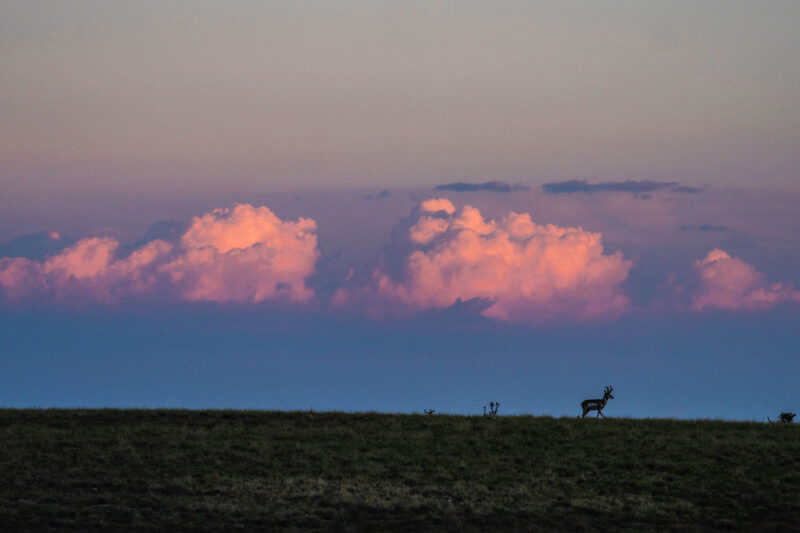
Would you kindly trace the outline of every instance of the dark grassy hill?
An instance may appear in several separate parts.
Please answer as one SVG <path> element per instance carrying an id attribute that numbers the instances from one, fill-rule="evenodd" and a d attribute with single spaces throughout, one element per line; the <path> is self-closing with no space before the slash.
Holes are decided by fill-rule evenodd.
<path id="1" fill-rule="evenodd" d="M 284 412 L 115 410 L 0 410 L 0 530 L 210 530 L 214 529 L 321 530 L 618 530 L 713 529 L 800 530 L 800 424 L 788 425 L 710 421 L 557 419 L 521 416 L 490 419 L 482 417 Z"/>

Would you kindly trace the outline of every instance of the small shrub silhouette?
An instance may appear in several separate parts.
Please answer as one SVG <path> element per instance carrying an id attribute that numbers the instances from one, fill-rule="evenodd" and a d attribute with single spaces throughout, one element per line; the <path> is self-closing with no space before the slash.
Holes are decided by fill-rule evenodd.
<path id="1" fill-rule="evenodd" d="M 431 416 L 435 414 L 435 410 L 433 409 L 424 409 L 424 413 L 429 416 Z"/>
<path id="2" fill-rule="evenodd" d="M 493 418 L 497 416 L 497 412 L 499 408 L 500 403 L 493 401 L 489 403 L 490 409 L 488 413 L 485 404 L 483 407 L 483 417 L 489 417 Z"/>
<path id="3" fill-rule="evenodd" d="M 782 412 L 780 415 L 780 421 L 783 423 L 792 423 L 794 418 L 796 415 L 795 413 L 787 412 Z"/>

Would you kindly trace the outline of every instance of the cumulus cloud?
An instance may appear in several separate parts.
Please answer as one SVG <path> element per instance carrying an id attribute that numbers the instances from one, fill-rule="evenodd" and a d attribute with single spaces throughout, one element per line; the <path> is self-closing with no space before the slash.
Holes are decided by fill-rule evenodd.
<path id="1" fill-rule="evenodd" d="M 569 180 L 565 181 L 547 183 L 542 186 L 545 193 L 552 194 L 591 193 L 610 192 L 628 192 L 636 194 L 647 193 L 662 190 L 667 190 L 678 193 L 693 194 L 704 192 L 702 188 L 678 185 L 678 182 L 662 182 L 646 180 L 630 180 L 618 182 L 602 182 L 594 184 L 589 183 L 584 180 Z"/>
<path id="2" fill-rule="evenodd" d="M 293 301 L 306 301 L 314 295 L 305 285 L 304 279 L 312 273 L 319 254 L 317 247 L 316 224 L 313 220 L 301 218 L 294 222 L 283 222 L 267 207 L 255 208 L 247 204 L 214 211 L 192 219 L 191 223 L 181 238 L 181 253 L 173 260 L 161 266 L 160 271 L 168 274 L 172 283 L 180 288 L 182 296 L 188 300 L 258 302 L 284 295 Z"/>
<path id="3" fill-rule="evenodd" d="M 84 239 L 41 261 L 18 257 L 0 259 L 0 289 L 9 299 L 44 298 L 63 300 L 86 298 L 98 301 L 111 302 L 129 296 L 157 291 L 188 301 L 258 302 L 278 297 L 298 302 L 310 299 L 314 294 L 305 284 L 305 278 L 312 273 L 318 256 L 315 221 L 308 219 L 283 222 L 267 208 L 244 204 L 214 211 L 192 218 L 176 242 L 154 239 L 131 250 L 123 250 L 117 239 L 110 237 L 96 237 Z"/>
<path id="4" fill-rule="evenodd" d="M 727 310 L 763 310 L 787 301 L 800 301 L 800 291 L 789 284 L 777 283 L 767 283 L 762 274 L 749 264 L 719 249 L 713 249 L 704 258 L 695 262 L 694 266 L 700 277 L 701 288 L 692 296 L 691 307 L 695 312 L 707 308 L 717 308 Z"/>
<path id="5" fill-rule="evenodd" d="M 119 257 L 120 242 L 110 237 L 95 237 L 81 240 L 59 252 L 41 261 L 36 261 L 18 257 L 0 259 L 0 287 L 11 300 L 20 300 L 30 297 L 41 298 L 50 296 L 55 299 L 82 298 L 108 302 L 126 293 L 139 292 L 149 289 L 155 283 L 156 273 L 152 267 L 156 259 L 166 254 L 172 249 L 172 245 L 163 241 L 154 241 L 134 251 L 123 258 Z"/>
<path id="6" fill-rule="evenodd" d="M 532 322 L 560 318 L 593 319 L 614 318 L 627 310 L 631 302 L 620 287 L 633 264 L 619 253 L 604 254 L 600 234 L 574 228 L 535 224 L 528 214 L 510 213 L 498 220 L 485 220 L 477 208 L 466 206 L 458 211 L 448 199 L 437 198 L 423 201 L 412 213 L 410 224 L 393 247 L 404 251 L 402 273 L 399 278 L 390 274 L 385 264 L 381 264 L 372 271 L 365 285 L 341 289 L 334 297 L 334 304 L 357 303 L 375 312 L 399 307 L 410 310 L 443 309 L 462 301 L 478 299 L 488 303 L 481 314 L 498 320 Z"/>
<path id="7" fill-rule="evenodd" d="M 442 191 L 469 192 L 477 191 L 506 193 L 529 190 L 530 187 L 520 184 L 514 185 L 499 181 L 487 181 L 489 182 L 477 183 L 456 182 L 437 186 L 433 190 Z"/>

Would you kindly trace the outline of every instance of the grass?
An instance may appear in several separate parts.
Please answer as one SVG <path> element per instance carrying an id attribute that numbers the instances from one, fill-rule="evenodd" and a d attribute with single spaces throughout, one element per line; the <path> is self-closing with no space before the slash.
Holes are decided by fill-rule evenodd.
<path id="1" fill-rule="evenodd" d="M 289 412 L 143 410 L 0 410 L 0 531 L 27 530 L 318 530 L 587 531 L 642 530 L 800 530 L 800 424 L 769 424 L 745 422 L 610 419 L 605 420 L 519 416 L 492 419 L 483 417 Z"/>

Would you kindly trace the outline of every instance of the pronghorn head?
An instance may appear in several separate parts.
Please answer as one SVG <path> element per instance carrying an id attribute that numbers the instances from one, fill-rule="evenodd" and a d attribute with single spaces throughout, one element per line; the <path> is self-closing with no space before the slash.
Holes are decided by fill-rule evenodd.
<path id="1" fill-rule="evenodd" d="M 614 399 L 613 395 L 611 394 L 614 388 L 610 386 L 606 386 L 604 392 L 604 399 Z"/>

